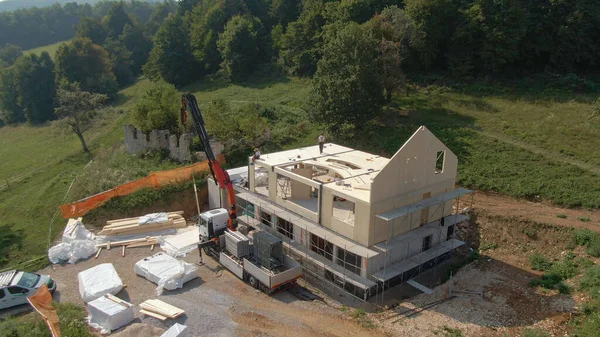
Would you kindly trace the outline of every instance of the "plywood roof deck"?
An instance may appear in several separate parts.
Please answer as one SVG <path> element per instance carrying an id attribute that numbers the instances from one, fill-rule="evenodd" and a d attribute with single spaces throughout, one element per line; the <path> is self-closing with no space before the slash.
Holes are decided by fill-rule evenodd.
<path id="1" fill-rule="evenodd" d="M 260 159 L 256 161 L 257 166 L 287 168 L 300 163 L 327 170 L 329 179 L 315 179 L 327 187 L 341 194 L 352 197 L 365 202 L 370 202 L 370 195 L 371 181 L 377 174 L 390 160 L 387 158 L 335 144 L 331 143 L 325 144 L 323 154 L 319 154 L 319 145 L 285 151 L 261 155 Z M 330 175 L 338 175 L 343 182 L 343 185 L 335 185 L 335 179 Z"/>

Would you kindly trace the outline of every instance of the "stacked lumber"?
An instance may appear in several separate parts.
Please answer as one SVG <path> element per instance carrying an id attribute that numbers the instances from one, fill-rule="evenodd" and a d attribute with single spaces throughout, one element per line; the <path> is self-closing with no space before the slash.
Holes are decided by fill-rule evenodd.
<path id="1" fill-rule="evenodd" d="M 168 318 L 173 319 L 178 317 L 185 313 L 185 311 L 162 301 L 158 300 L 148 300 L 140 304 L 141 309 L 140 313 L 162 320 L 166 320 Z"/>
<path id="2" fill-rule="evenodd" d="M 139 217 L 120 219 L 107 221 L 107 225 L 103 227 L 102 231 L 99 232 L 98 235 L 114 236 L 140 234 L 176 228 L 183 228 L 187 226 L 186 220 L 182 217 L 183 211 L 176 212 L 168 212 L 168 221 L 159 223 L 143 224 L 139 224 Z"/>

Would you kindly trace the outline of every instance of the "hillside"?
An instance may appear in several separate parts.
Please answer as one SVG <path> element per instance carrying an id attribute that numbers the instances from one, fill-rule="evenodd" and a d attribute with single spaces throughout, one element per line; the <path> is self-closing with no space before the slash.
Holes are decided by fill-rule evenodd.
<path id="1" fill-rule="evenodd" d="M 600 127 L 581 112 L 591 110 L 591 96 L 573 95 L 560 100 L 523 94 L 479 96 L 446 88 L 415 88 L 413 93 L 398 100 L 396 104 L 410 111 L 409 118 L 390 113 L 385 124 L 372 123 L 362 137 L 354 139 L 334 139 L 333 141 L 390 156 L 420 124 L 426 125 L 458 154 L 460 162 L 459 180 L 463 185 L 520 197 L 572 206 L 599 207 L 600 181 L 597 169 L 600 159 L 591 140 L 600 138 Z M 0 128 L 0 155 L 6 164 L 0 168 L 0 200 L 0 217 L 5 237 L 13 233 L 22 240 L 22 249 L 15 245 L 7 248 L 10 252 L 10 264 L 46 254 L 49 224 L 75 176 L 80 175 L 67 199 L 82 197 L 82 186 L 88 180 L 99 180 L 97 175 L 87 175 L 83 169 L 90 161 L 81 150 L 76 135 L 63 134 L 51 126 L 36 127 L 18 126 Z M 122 125 L 132 122 L 131 109 L 150 85 L 149 80 L 143 79 L 120 92 L 120 99 L 115 107 L 126 112 L 105 119 L 87 136 L 91 149 L 100 159 L 87 168 L 96 172 L 114 172 L 111 176 L 102 177 L 103 184 L 91 187 L 94 193 L 134 178 L 138 178 L 153 170 L 173 167 L 156 161 L 130 158 L 124 153 L 122 142 Z M 232 103 L 256 102 L 300 112 L 309 92 L 309 81 L 290 78 L 273 78 L 254 81 L 239 85 L 208 81 L 186 88 L 194 92 L 201 103 L 216 99 L 223 99 Z M 275 139 L 264 147 L 264 151 L 311 144 L 319 126 L 302 119 L 283 130 L 289 137 Z M 63 228 L 65 220 L 59 219 L 52 224 L 52 239 Z M 283 139 L 286 144 L 276 144 Z"/>

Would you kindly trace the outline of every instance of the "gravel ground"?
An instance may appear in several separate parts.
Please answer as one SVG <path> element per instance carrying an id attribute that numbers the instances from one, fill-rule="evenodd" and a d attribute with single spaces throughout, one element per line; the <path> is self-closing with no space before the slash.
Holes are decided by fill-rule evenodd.
<path id="1" fill-rule="evenodd" d="M 52 277 L 58 282 L 55 298 L 58 302 L 70 302 L 85 306 L 79 294 L 77 274 L 100 263 L 112 262 L 126 287 L 117 296 L 135 305 L 136 317 L 133 323 L 113 333 L 119 337 L 136 336 L 158 336 L 176 322 L 188 326 L 189 336 L 352 336 L 360 335 L 383 336 L 381 332 L 375 329 L 368 330 L 363 328 L 345 314 L 331 306 L 319 301 L 309 302 L 300 301 L 288 292 L 268 296 L 251 288 L 232 274 L 225 270 L 214 260 L 204 256 L 205 265 L 199 267 L 198 278 L 185 284 L 182 289 L 166 291 L 160 296 L 156 297 L 156 285 L 134 273 L 133 267 L 136 262 L 161 250 L 157 248 L 151 253 L 148 247 L 127 249 L 126 257 L 121 257 L 121 249 L 115 249 L 102 252 L 98 259 L 91 258 L 73 265 L 54 265 L 39 271 Z M 138 313 L 140 303 L 146 300 L 156 298 L 185 310 L 186 314 L 174 320 L 161 321 Z M 200 261 L 196 250 L 183 259 L 192 264 Z"/>

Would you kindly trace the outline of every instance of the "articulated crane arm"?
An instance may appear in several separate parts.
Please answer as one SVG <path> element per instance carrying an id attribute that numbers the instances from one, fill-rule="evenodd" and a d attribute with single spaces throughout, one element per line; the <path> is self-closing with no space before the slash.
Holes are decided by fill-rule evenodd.
<path id="1" fill-rule="evenodd" d="M 204 121 L 202 116 L 195 96 L 189 93 L 182 94 L 182 106 L 181 113 L 182 123 L 185 124 L 187 117 L 187 113 L 189 110 L 193 118 L 195 129 L 203 145 L 205 153 L 207 157 L 210 169 L 214 179 L 221 189 L 226 189 L 228 195 L 229 211 L 228 229 L 234 231 L 237 229 L 237 213 L 235 193 L 229 174 L 220 166 L 209 143 L 209 137 L 204 125 Z"/>

